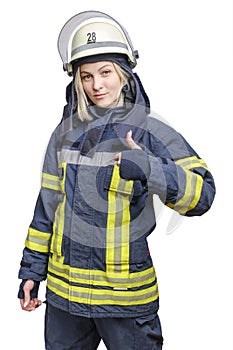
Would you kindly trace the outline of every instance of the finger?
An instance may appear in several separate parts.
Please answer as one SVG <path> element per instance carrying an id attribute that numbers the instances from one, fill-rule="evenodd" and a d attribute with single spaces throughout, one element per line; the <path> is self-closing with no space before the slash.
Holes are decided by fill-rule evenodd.
<path id="1" fill-rule="evenodd" d="M 42 301 L 36 298 L 32 299 L 33 304 L 35 308 L 37 308 L 42 305 Z"/>
<path id="2" fill-rule="evenodd" d="M 25 303 L 24 299 L 20 299 L 20 305 L 23 310 L 24 307 L 24 301 Z"/>
<path id="3" fill-rule="evenodd" d="M 34 298 L 30 300 L 29 304 L 28 304 L 25 306 L 24 307 L 25 303 L 24 304 L 22 308 L 25 311 L 33 311 L 41 305 L 42 305 L 42 301 L 37 299 L 38 298 Z"/>
<path id="4" fill-rule="evenodd" d="M 34 286 L 34 281 L 32 280 L 27 280 L 23 288 L 24 294 L 24 302 L 23 307 L 25 308 L 30 304 L 31 300 L 31 298 L 30 293 Z"/>
<path id="5" fill-rule="evenodd" d="M 27 311 L 33 311 L 35 308 L 34 302 L 33 304 L 31 300 L 28 304 L 25 303 L 25 299 L 20 299 L 20 303 L 22 310 Z"/>
<path id="6" fill-rule="evenodd" d="M 114 158 L 115 162 L 116 160 L 117 165 L 120 165 L 121 159 L 121 153 L 117 153 Z"/>
<path id="7" fill-rule="evenodd" d="M 25 308 L 29 305 L 31 300 L 30 295 L 30 291 L 29 289 L 25 289 L 24 292 L 24 300 L 23 307 Z"/>

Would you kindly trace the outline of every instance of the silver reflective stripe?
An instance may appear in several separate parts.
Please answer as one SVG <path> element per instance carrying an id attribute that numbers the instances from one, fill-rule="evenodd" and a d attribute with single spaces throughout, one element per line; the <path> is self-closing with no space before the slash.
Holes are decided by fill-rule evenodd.
<path id="1" fill-rule="evenodd" d="M 179 199 L 175 205 L 175 209 L 180 212 L 182 212 L 184 209 L 186 212 L 196 194 L 196 186 L 197 178 L 196 174 L 191 173 L 187 172 L 186 175 L 186 186 L 185 191 L 181 198 Z"/>
<path id="2" fill-rule="evenodd" d="M 193 157 L 189 157 L 185 158 L 175 161 L 175 163 L 183 168 L 188 170 L 193 168 L 202 167 L 206 169 L 207 170 L 209 170 L 206 164 L 203 159 L 200 159 L 195 156 L 191 156 Z"/>
<path id="3" fill-rule="evenodd" d="M 43 177 L 43 187 L 49 187 L 53 186 L 59 188 L 59 180 L 55 180 Z"/>
<path id="4" fill-rule="evenodd" d="M 85 51 L 91 49 L 103 47 L 121 47 L 127 50 L 128 50 L 127 45 L 123 43 L 119 42 L 111 41 L 107 41 L 103 42 L 99 42 L 88 44 L 86 44 L 74 49 L 71 54 L 71 57 L 80 52 Z"/>
<path id="5" fill-rule="evenodd" d="M 55 190 L 59 190 L 60 189 L 60 185 L 59 178 L 58 176 L 53 175 L 43 172 L 42 174 L 42 178 L 41 185 L 42 187 Z"/>
<path id="6" fill-rule="evenodd" d="M 170 207 L 174 209 L 180 213 L 180 214 L 184 214 L 188 211 L 193 209 L 197 204 L 200 198 L 203 184 L 203 179 L 200 175 L 196 174 L 184 169 L 184 170 L 186 174 L 186 179 L 185 190 L 182 194 L 181 198 L 179 198 L 176 204 L 166 204 Z"/>
<path id="7" fill-rule="evenodd" d="M 27 241 L 31 243 L 36 243 L 40 245 L 42 245 L 47 247 L 48 245 L 48 240 L 42 239 L 44 238 L 39 238 L 34 236 L 28 235 L 27 237 Z"/>
<path id="8" fill-rule="evenodd" d="M 45 252 L 47 253 L 49 249 L 49 242 L 51 235 L 50 233 L 39 231 L 34 229 L 30 227 L 28 231 L 28 234 L 26 240 L 25 245 L 27 248 L 41 252 Z"/>
<path id="9" fill-rule="evenodd" d="M 57 156 L 59 161 L 59 165 L 63 163 L 79 164 L 78 163 L 78 162 L 80 155 L 80 151 L 72 151 L 68 149 L 62 149 L 62 150 L 57 152 Z"/>
<path id="10" fill-rule="evenodd" d="M 77 286 L 72 286 L 65 282 L 48 275 L 47 285 L 49 289 L 66 299 L 77 302 L 95 305 L 96 304 L 112 304 L 125 305 L 142 304 L 150 302 L 157 299 L 158 295 L 158 285 L 156 284 L 146 289 L 142 289 L 135 291 L 122 290 L 122 291 L 103 289 L 85 288 Z"/>
<path id="11" fill-rule="evenodd" d="M 53 275 L 57 275 L 58 279 L 60 277 L 67 279 L 71 278 L 73 280 L 77 283 L 84 284 L 102 285 L 112 287 L 118 286 L 125 287 L 131 287 L 140 286 L 151 283 L 156 281 L 156 275 L 153 267 L 150 268 L 139 273 L 130 273 L 127 277 L 116 274 L 110 275 L 107 276 L 104 271 L 83 269 L 71 267 L 68 265 L 64 265 L 57 256 L 58 261 L 50 259 L 49 264 L 49 270 Z"/>
<path id="12" fill-rule="evenodd" d="M 93 289 L 89 291 L 93 293 L 85 293 L 77 291 L 77 292 L 72 290 L 71 295 L 72 295 L 77 298 L 79 298 L 79 297 L 88 299 L 90 298 L 90 296 L 93 301 L 101 300 L 103 301 L 108 300 L 126 302 L 133 302 L 140 301 L 146 299 L 148 299 L 154 296 L 158 293 L 158 289 L 157 288 L 153 289 L 146 293 L 143 293 L 143 295 L 137 295 L 135 292 L 134 295 L 130 294 L 131 292 L 124 292 L 129 294 L 130 295 L 115 295 L 105 290 L 103 290 L 103 294 L 94 294 L 94 293 Z"/>
<path id="13" fill-rule="evenodd" d="M 116 153 L 117 152 L 96 152 L 94 156 L 91 158 L 80 155 L 80 151 L 74 151 L 66 149 L 63 149 L 57 153 L 59 164 L 65 163 L 76 164 L 92 166 L 104 166 L 113 165 L 115 162 L 114 157 Z"/>

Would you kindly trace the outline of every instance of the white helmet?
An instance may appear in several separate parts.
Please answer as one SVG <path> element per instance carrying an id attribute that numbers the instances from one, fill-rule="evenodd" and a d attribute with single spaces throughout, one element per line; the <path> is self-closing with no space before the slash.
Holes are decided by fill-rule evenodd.
<path id="1" fill-rule="evenodd" d="M 86 11 L 78 14 L 69 19 L 63 27 L 58 38 L 58 50 L 63 62 L 63 68 L 70 75 L 72 75 L 72 62 L 80 58 L 95 55 L 109 53 L 118 53 L 126 55 L 132 68 L 133 68 L 137 65 L 138 52 L 134 49 L 128 34 L 124 27 L 118 23 L 115 19 L 104 13 L 97 11 Z"/>

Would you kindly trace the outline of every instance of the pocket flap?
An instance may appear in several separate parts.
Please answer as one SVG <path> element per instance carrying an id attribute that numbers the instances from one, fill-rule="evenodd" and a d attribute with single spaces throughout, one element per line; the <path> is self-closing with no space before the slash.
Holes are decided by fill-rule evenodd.
<path id="1" fill-rule="evenodd" d="M 113 168 L 111 167 L 108 169 L 106 177 L 105 189 L 116 192 L 128 195 L 130 195 L 132 192 L 134 181 L 132 180 L 127 180 L 123 179 L 120 177 L 119 168 L 116 164 Z"/>

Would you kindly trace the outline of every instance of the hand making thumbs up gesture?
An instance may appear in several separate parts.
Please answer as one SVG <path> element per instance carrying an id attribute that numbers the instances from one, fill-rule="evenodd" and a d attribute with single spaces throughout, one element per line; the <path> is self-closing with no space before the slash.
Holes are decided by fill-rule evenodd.
<path id="1" fill-rule="evenodd" d="M 132 130 L 131 130 L 127 132 L 126 136 L 126 140 L 131 150 L 132 149 L 137 149 L 141 150 L 141 147 L 136 144 L 132 137 Z M 117 153 L 114 158 L 117 163 L 118 167 L 120 165 L 121 159 L 121 153 Z"/>

